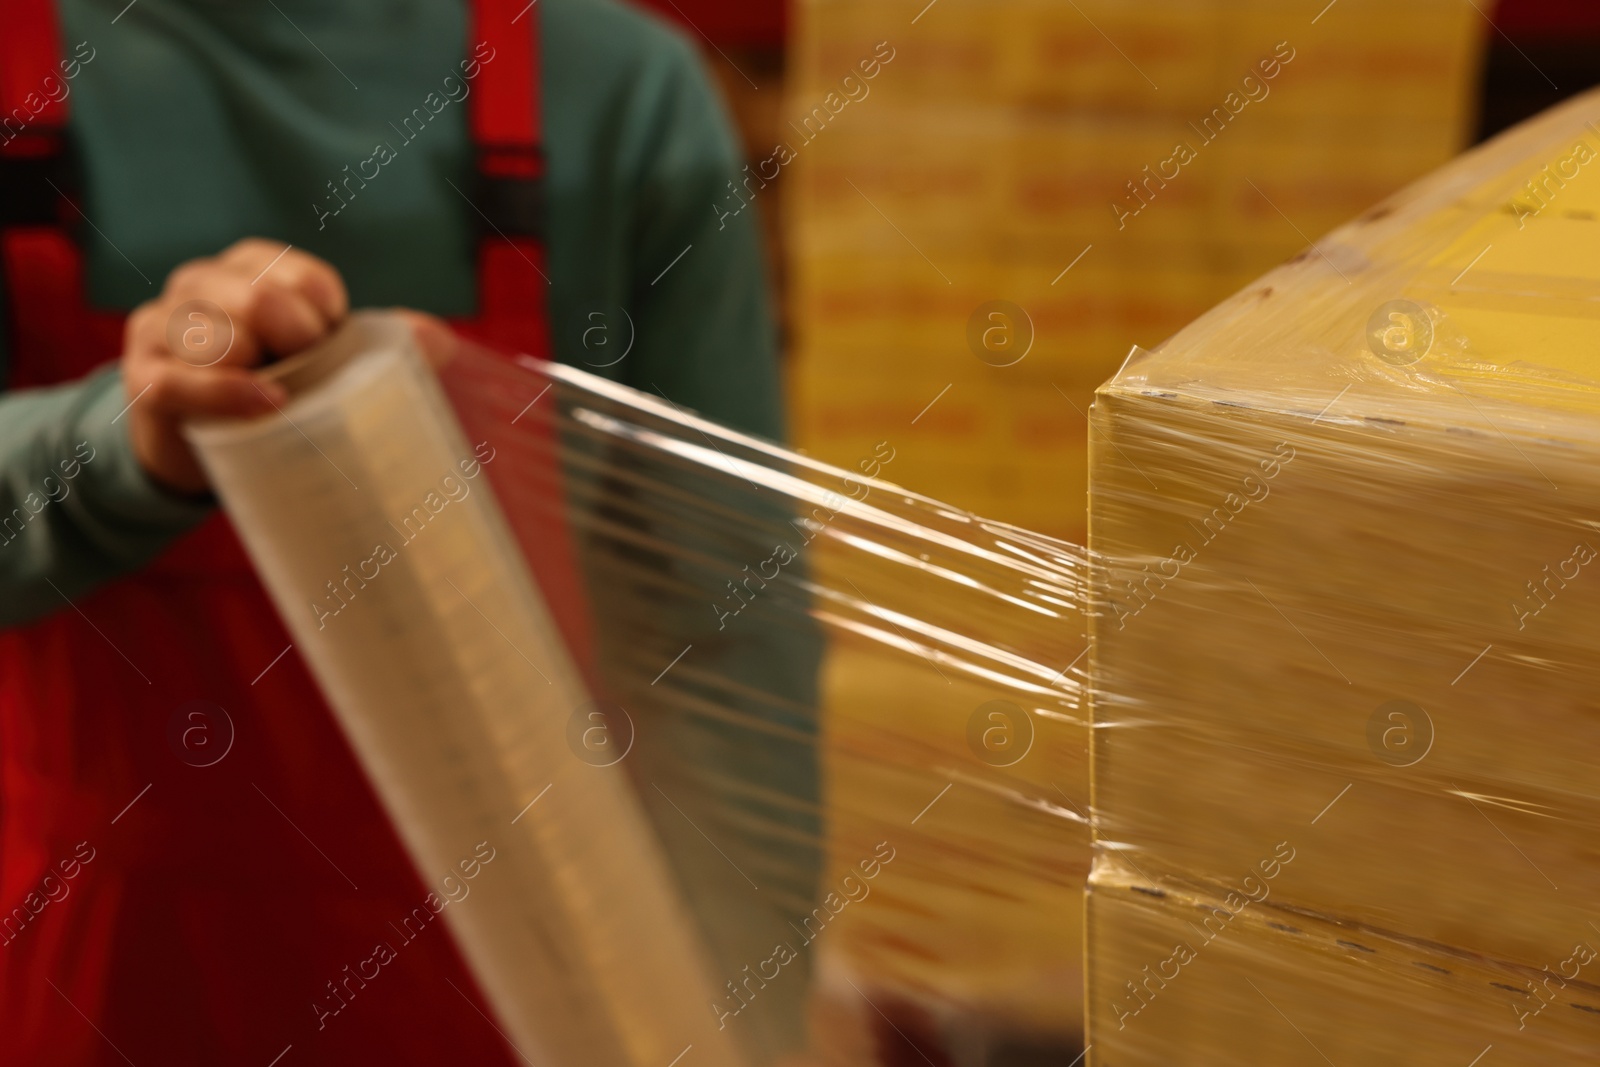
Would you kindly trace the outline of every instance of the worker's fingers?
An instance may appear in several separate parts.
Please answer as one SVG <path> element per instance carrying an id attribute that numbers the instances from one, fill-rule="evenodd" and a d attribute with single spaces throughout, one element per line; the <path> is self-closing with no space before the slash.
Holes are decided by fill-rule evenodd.
<path id="1" fill-rule="evenodd" d="M 288 400 L 283 386 L 242 368 L 221 366 L 208 368 L 193 367 L 174 359 L 144 364 L 134 364 L 125 371 L 125 390 L 146 407 L 145 414 L 159 418 L 178 420 L 196 417 L 252 417 L 271 412 Z"/>
<path id="2" fill-rule="evenodd" d="M 454 358 L 460 342 L 458 335 L 442 319 L 426 313 L 404 308 L 396 308 L 391 311 L 404 320 L 412 332 L 421 352 L 435 370 L 441 369 Z"/>
<path id="3" fill-rule="evenodd" d="M 123 388 L 128 399 L 130 441 L 137 461 L 153 479 L 171 489 L 191 494 L 205 489 L 207 478 L 182 434 L 182 423 L 196 417 L 234 418 L 259 416 L 272 412 L 288 400 L 283 387 L 243 368 L 222 366 L 195 368 L 175 359 L 150 357 L 142 361 L 124 359 Z"/>
<path id="4" fill-rule="evenodd" d="M 203 489 L 205 478 L 181 433 L 182 422 L 197 417 L 251 417 L 269 413 L 288 400 L 282 388 L 248 370 L 269 354 L 290 355 L 324 338 L 348 313 L 348 297 L 343 282 L 331 264 L 279 242 L 253 239 L 238 242 L 216 257 L 190 261 L 170 273 L 160 297 L 134 310 L 126 326 L 122 366 L 124 386 L 130 402 L 128 426 L 135 454 L 152 478 L 183 490 Z"/>
<path id="5" fill-rule="evenodd" d="M 228 318 L 218 330 L 230 328 L 247 342 L 229 359 L 245 362 L 264 349 L 285 356 L 317 339 L 341 321 L 348 312 L 348 296 L 337 270 L 321 259 L 278 242 L 250 239 L 237 243 L 217 257 L 192 261 L 176 269 L 169 277 L 161 300 L 190 317 L 198 313 L 188 306 L 200 300 L 220 306 Z M 296 299 L 286 303 L 285 294 Z"/>
<path id="6" fill-rule="evenodd" d="M 235 243 L 218 258 L 219 263 L 249 277 L 253 284 L 272 284 L 301 294 L 310 300 L 330 326 L 342 320 L 348 312 L 348 294 L 338 271 L 324 260 L 287 244 L 258 238 L 248 238 Z"/>
<path id="7" fill-rule="evenodd" d="M 326 336 L 336 320 L 328 319 L 303 290 L 261 282 L 238 294 L 237 301 L 242 319 L 261 347 L 277 355 L 290 355 L 307 347 Z"/>
<path id="8" fill-rule="evenodd" d="M 268 278 L 252 279 L 243 272 L 214 261 L 201 268 L 176 272 L 158 306 L 169 310 L 166 322 L 150 324 L 141 340 L 166 346 L 172 355 L 192 365 L 207 366 L 219 363 L 248 366 L 259 362 L 265 353 L 290 355 L 323 338 L 339 320 L 330 317 L 307 288 Z"/>

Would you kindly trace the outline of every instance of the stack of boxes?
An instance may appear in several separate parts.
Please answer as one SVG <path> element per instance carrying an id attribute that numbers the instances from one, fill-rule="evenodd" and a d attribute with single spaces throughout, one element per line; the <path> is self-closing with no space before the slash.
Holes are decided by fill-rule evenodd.
<path id="1" fill-rule="evenodd" d="M 1600 761 L 1600 596 L 1596 458 L 1600 453 L 1600 255 L 1600 96 L 1589 95 L 1452 164 L 1248 287 L 1152 353 L 1138 353 L 1095 400 L 1090 547 L 1095 551 L 1093 799 L 1097 839 L 1089 893 L 1089 1012 L 1093 1062 L 1119 1067 L 1211 1062 L 1445 1065 L 1579 1063 L 1600 1048 L 1600 861 L 1595 767 Z"/>
<path id="2" fill-rule="evenodd" d="M 794 436 L 799 446 L 845 465 L 885 436 L 903 443 L 896 479 L 977 512 L 1081 543 L 1087 409 L 1094 387 L 1116 370 L 1132 344 L 1156 344 L 1265 269 L 1458 152 L 1470 123 L 1476 55 L 1486 24 L 1472 6 L 1449 0 L 1339 0 L 1334 4 L 1256 0 L 1161 0 L 1131 6 L 1106 0 L 935 0 L 810 0 L 799 7 L 781 167 L 788 175 Z M 993 300 L 1015 306 L 989 317 Z"/>

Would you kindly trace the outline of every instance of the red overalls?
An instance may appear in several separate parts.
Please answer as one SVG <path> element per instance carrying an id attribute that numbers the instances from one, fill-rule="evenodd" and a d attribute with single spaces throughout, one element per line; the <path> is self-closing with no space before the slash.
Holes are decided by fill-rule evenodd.
<path id="1" fill-rule="evenodd" d="M 122 1065 L 503 1064 L 514 1063 L 442 921 L 400 927 L 439 885 L 420 880 L 223 516 L 216 515 L 140 573 L 105 586 L 37 624 L 0 634 L 0 1064 Z M 493 219 L 480 252 L 480 315 L 460 328 L 500 349 L 546 355 L 550 349 L 541 234 L 536 230 L 543 173 L 536 6 L 521 0 L 472 0 L 470 42 L 487 41 L 497 52 L 473 86 L 471 122 L 481 177 L 476 203 Z M 87 306 L 81 256 L 64 224 L 78 222 L 72 209 L 46 193 L 0 239 L 10 303 L 12 389 L 73 380 L 121 353 L 121 315 Z M 51 0 L 7 0 L 0 8 L 0 114 L 8 114 L 53 74 L 62 55 Z M 51 102 L 4 151 L 13 174 L 48 165 L 60 150 L 66 107 Z M 398 956 L 369 982 L 350 979 L 382 941 Z M 570 553 L 555 551 L 570 579 Z"/>

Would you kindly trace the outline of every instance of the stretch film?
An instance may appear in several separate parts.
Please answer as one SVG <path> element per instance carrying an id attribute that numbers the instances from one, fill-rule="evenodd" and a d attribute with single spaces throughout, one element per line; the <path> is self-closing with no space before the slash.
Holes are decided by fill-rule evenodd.
<path id="1" fill-rule="evenodd" d="M 509 1039 L 534 1063 L 564 1065 L 799 1064 L 997 1063 L 1040 1055 L 1069 1062 L 1082 1051 L 1082 886 L 1089 870 L 1082 550 L 915 496 L 889 482 L 899 450 L 880 439 L 848 470 L 822 464 L 585 372 L 462 345 L 431 366 L 396 319 L 361 314 L 328 344 L 277 369 L 294 396 L 279 416 L 194 431 L 213 482 L 420 870 L 446 869 L 483 842 L 498 855 L 450 925 Z"/>
<path id="2" fill-rule="evenodd" d="M 493 876 L 479 878 L 469 901 L 447 910 L 452 930 L 516 1046 L 539 1062 L 633 1065 L 668 1062 L 690 1043 L 705 1062 L 731 1066 L 745 1061 L 703 1010 L 710 996 L 708 967 L 662 854 L 625 779 L 572 760 L 565 741 L 569 714 L 589 701 L 584 684 L 481 473 L 486 467 L 515 460 L 465 437 L 407 332 L 392 320 L 358 319 L 334 344 L 286 374 L 286 385 L 302 388 L 279 419 L 198 429 L 194 436 L 210 475 L 278 604 L 421 871 L 447 870 L 481 843 L 494 850 Z"/>

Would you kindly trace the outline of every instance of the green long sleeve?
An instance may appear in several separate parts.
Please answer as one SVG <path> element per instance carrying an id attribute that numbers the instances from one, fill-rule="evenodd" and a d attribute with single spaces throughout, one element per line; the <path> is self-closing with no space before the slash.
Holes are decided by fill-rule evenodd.
<path id="1" fill-rule="evenodd" d="M 104 581 L 144 564 L 209 512 L 207 503 L 178 497 L 152 482 L 134 459 L 123 412 L 127 404 L 118 374 L 105 370 L 82 381 L 55 388 L 23 390 L 0 397 L 0 590 L 0 625 L 10 625 L 59 609 Z"/>

